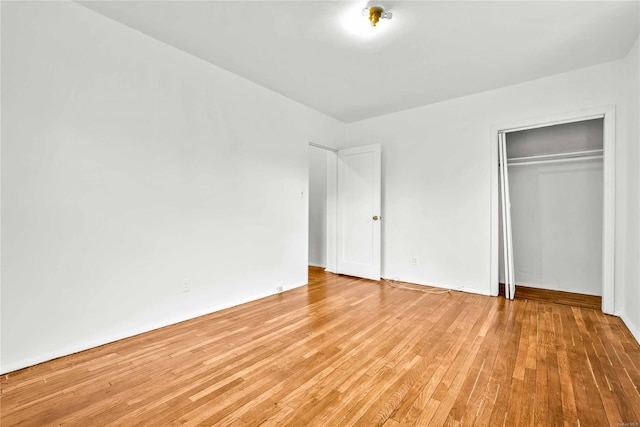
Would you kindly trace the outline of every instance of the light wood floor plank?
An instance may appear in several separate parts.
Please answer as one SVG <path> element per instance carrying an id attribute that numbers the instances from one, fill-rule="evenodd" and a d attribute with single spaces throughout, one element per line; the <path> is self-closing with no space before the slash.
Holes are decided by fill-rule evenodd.
<path id="1" fill-rule="evenodd" d="M 0 397 L 1 425 L 69 425 L 82 426 L 107 425 L 352 426 L 424 426 L 595 426 L 640 424 L 640 347 L 621 321 L 583 303 L 571 305 L 578 297 L 563 297 L 560 305 L 547 298 L 509 300 L 458 292 L 423 292 L 432 288 L 406 284 L 411 290 L 390 286 L 386 283 L 330 274 L 319 268 L 309 268 L 309 285 L 2 376 Z"/>

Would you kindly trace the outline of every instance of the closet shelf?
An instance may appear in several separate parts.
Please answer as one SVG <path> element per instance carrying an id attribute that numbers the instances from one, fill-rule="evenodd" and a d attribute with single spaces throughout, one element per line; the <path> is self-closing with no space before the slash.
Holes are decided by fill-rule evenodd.
<path id="1" fill-rule="evenodd" d="M 512 158 L 506 160 L 507 166 L 513 166 L 525 164 L 538 164 L 582 160 L 600 159 L 603 158 L 603 149 L 598 149 L 596 150 L 589 150 L 541 155 Z"/>

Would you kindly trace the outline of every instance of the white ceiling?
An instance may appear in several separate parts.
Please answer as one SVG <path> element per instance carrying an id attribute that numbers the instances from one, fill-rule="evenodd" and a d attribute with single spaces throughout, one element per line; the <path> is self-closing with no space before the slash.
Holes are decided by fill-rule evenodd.
<path id="1" fill-rule="evenodd" d="M 393 14 L 393 19 L 380 24 L 362 37 L 351 33 L 355 26 L 368 23 L 359 13 L 365 2 L 339 1 L 166 1 L 84 1 L 79 3 L 95 11 L 342 121 L 349 122 L 522 82 L 621 58 L 626 55 L 638 34 L 640 26 L 640 1 L 382 1 Z M 345 19 L 356 20 L 348 26 L 344 25 Z"/>

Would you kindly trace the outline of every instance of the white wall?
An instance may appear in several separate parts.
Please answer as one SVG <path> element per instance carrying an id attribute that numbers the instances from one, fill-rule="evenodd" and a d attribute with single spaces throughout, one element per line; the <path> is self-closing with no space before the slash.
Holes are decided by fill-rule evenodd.
<path id="1" fill-rule="evenodd" d="M 603 165 L 601 158 L 576 162 L 564 162 L 541 164 L 514 165 L 509 167 L 509 184 L 511 199 L 512 234 L 516 285 L 602 296 Z"/>
<path id="2" fill-rule="evenodd" d="M 525 83 L 358 122 L 347 125 L 346 139 L 350 146 L 378 143 L 383 144 L 384 194 L 383 213 L 384 277 L 396 277 L 410 282 L 458 288 L 485 294 L 490 294 L 491 180 L 491 144 L 496 143 L 491 136 L 491 128 L 502 124 L 611 105 L 619 107 L 626 103 L 621 94 L 622 61 L 617 61 Z M 618 115 L 616 125 L 618 137 L 616 143 L 619 149 L 627 145 L 626 137 L 620 132 L 627 127 L 626 117 Z M 617 258 L 626 258 L 626 249 L 616 240 L 616 274 L 620 268 Z M 628 231 L 629 223 L 617 224 L 616 237 Z M 625 284 L 616 280 L 616 294 L 620 295 Z M 419 257 L 419 266 L 410 265 L 413 254 Z M 625 196 L 618 195 L 617 208 L 624 202 Z M 616 167 L 628 159 L 618 157 Z M 616 308 L 620 308 L 623 301 L 616 298 Z"/>
<path id="3" fill-rule="evenodd" d="M 278 285 L 287 289 L 307 283 L 307 232 L 308 140 L 342 140 L 343 124 L 75 4 L 66 2 L 2 2 L 2 315 L 2 373 L 274 293 Z M 191 292 L 183 292 L 185 281 Z"/>
<path id="4" fill-rule="evenodd" d="M 626 262 L 626 270 L 623 277 L 624 285 L 622 297 L 621 316 L 638 341 L 640 343 L 640 38 L 638 38 L 624 61 L 624 85 L 622 90 L 623 96 L 626 96 L 626 114 L 628 122 L 626 137 L 628 142 L 625 155 L 627 171 L 626 178 L 627 187 L 626 194 L 621 196 L 627 199 L 625 228 L 626 246 L 622 253 Z"/>
<path id="5" fill-rule="evenodd" d="M 327 215 L 327 151 L 310 145 L 309 150 L 309 265 L 321 267 L 326 267 Z"/>

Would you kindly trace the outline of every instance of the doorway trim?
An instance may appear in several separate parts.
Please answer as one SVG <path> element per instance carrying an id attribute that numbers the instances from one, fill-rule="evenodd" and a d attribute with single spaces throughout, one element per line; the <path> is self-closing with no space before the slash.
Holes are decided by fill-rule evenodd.
<path id="1" fill-rule="evenodd" d="M 615 106 L 605 106 L 554 115 L 523 120 L 491 126 L 490 145 L 491 178 L 490 253 L 490 291 L 491 295 L 497 296 L 499 292 L 499 247 L 498 228 L 499 222 L 498 189 L 498 132 L 510 132 L 544 127 L 593 119 L 602 118 L 604 127 L 603 134 L 603 214 L 602 265 L 602 312 L 608 314 L 614 314 L 615 310 L 614 296 L 615 247 Z"/>

